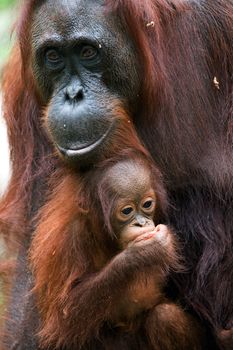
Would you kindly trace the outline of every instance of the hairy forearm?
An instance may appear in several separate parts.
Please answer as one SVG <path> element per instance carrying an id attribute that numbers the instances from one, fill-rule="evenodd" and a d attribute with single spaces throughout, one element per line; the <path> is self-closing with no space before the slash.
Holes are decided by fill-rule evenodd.
<path id="1" fill-rule="evenodd" d="M 119 304 L 127 293 L 129 287 L 135 279 L 150 272 L 150 274 L 155 273 L 162 275 L 166 275 L 168 271 L 167 258 L 166 253 L 163 248 L 157 241 L 140 249 L 137 247 L 131 247 L 120 253 L 109 262 L 103 269 L 96 273 L 84 276 L 79 280 L 70 293 L 66 307 L 66 316 L 65 327 L 69 328 L 74 319 L 76 324 L 75 330 L 76 332 L 76 339 L 77 343 L 82 344 L 88 339 L 99 331 L 104 322 L 111 320 Z"/>

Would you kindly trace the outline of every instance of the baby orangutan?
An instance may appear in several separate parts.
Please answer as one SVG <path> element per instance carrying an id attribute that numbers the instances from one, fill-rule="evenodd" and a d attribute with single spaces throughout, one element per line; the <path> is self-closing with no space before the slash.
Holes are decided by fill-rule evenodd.
<path id="1" fill-rule="evenodd" d="M 148 261 L 143 271 L 138 271 L 135 278 L 131 281 L 127 294 L 122 297 L 120 305 L 117 305 L 116 316 L 116 321 L 120 321 L 119 325 L 123 325 L 122 321 L 128 321 L 144 310 L 150 309 L 156 305 L 162 302 L 164 298 L 161 291 L 170 268 L 175 269 L 179 267 L 175 246 L 175 241 L 174 236 L 166 225 L 159 225 L 155 226 L 154 221 L 156 218 L 156 209 L 159 204 L 156 195 L 150 172 L 145 163 L 140 158 L 136 161 L 126 160 L 117 163 L 110 168 L 104 176 L 103 182 L 105 187 L 111 198 L 115 198 L 110 206 L 111 199 L 109 197 L 109 205 L 112 209 L 110 222 L 111 228 L 119 243 L 120 249 L 126 252 L 134 250 L 136 260 L 141 254 L 146 255 L 154 254 L 150 262 L 147 256 Z M 156 260 L 158 264 L 154 264 Z"/>
<path id="2" fill-rule="evenodd" d="M 157 220 L 157 211 L 159 211 L 160 200 L 156 193 L 156 183 L 146 163 L 140 158 L 136 160 L 123 160 L 110 167 L 104 176 L 102 184 L 110 195 L 107 207 L 111 207 L 110 222 L 110 230 L 117 238 L 120 248 L 126 256 L 131 254 L 133 259 L 143 260 L 142 268 L 132 274 L 127 290 L 119 299 L 111 319 L 113 324 L 131 332 L 137 322 L 137 317 L 144 313 L 146 322 L 145 326 L 146 332 L 152 344 L 161 343 L 158 347 L 152 345 L 152 349 L 202 349 L 201 345 L 196 338 L 200 330 L 196 320 L 186 313 L 176 304 L 168 301 L 163 293 L 163 289 L 170 269 L 175 270 L 182 269 L 177 252 L 175 237 L 168 226 L 160 224 L 156 226 L 153 220 Z M 166 346 L 163 338 L 166 334 Z M 106 208 L 106 203 L 102 206 Z"/>
<path id="3" fill-rule="evenodd" d="M 90 174 L 85 174 L 86 182 L 76 198 L 81 199 L 83 190 L 85 201 L 79 214 L 75 214 L 71 225 L 68 210 L 64 211 L 62 218 L 67 215 L 68 219 L 63 224 L 64 230 L 62 239 L 66 245 L 60 244 L 62 235 L 59 231 L 52 234 L 50 230 L 45 238 L 44 227 L 48 223 L 42 222 L 33 240 L 31 260 L 37 268 L 34 273 L 38 281 L 52 266 L 55 271 L 60 271 L 62 265 L 68 276 L 63 280 L 52 272 L 50 279 L 46 280 L 46 285 L 37 284 L 37 294 L 45 312 L 41 315 L 46 329 L 53 326 L 53 333 L 40 333 L 42 349 L 48 349 L 115 350 L 200 350 L 206 348 L 202 345 L 204 337 L 198 323 L 188 312 L 184 312 L 180 306 L 166 299 L 164 289 L 170 270 L 179 270 L 180 266 L 176 247 L 175 236 L 167 226 L 158 224 L 166 210 L 166 196 L 159 171 L 147 157 L 135 151 L 114 158 L 107 159 L 105 163 L 90 170 Z M 71 191 L 65 195 L 68 203 L 74 192 L 74 181 L 69 181 L 66 187 Z M 54 226 L 55 221 L 49 212 L 49 218 Z M 53 203 L 56 209 L 57 197 L 54 197 Z M 45 246 L 50 249 L 45 257 Z M 63 292 L 56 299 L 61 288 Z M 69 255 L 63 256 L 67 250 Z M 57 286 L 54 294 L 53 286 Z M 62 286 L 66 282 L 66 289 Z M 54 274 L 55 281 L 51 280 Z M 52 301 L 55 295 L 56 302 Z M 70 203 L 73 207 L 74 200 Z M 55 325 L 51 323 L 51 318 Z"/>

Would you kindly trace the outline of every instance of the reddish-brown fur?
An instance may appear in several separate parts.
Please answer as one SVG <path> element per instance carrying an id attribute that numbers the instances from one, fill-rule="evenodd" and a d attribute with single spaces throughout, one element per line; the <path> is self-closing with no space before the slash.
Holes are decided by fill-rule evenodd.
<path id="1" fill-rule="evenodd" d="M 233 225 L 232 186 L 233 163 L 232 154 L 232 78 L 233 49 L 232 45 L 233 9 L 232 1 L 218 1 L 188 2 L 180 0 L 167 1 L 163 0 L 133 0 L 108 1 L 108 7 L 114 9 L 125 24 L 135 42 L 144 71 L 144 75 L 141 104 L 144 110 L 138 112 L 133 122 L 152 155 L 159 163 L 169 188 L 169 193 L 172 203 L 170 217 L 184 241 L 184 250 L 190 269 L 178 282 L 189 304 L 216 329 L 231 327 L 233 314 L 232 230 Z M 20 48 L 15 49 L 4 75 L 3 89 L 4 95 L 4 112 L 8 125 L 13 163 L 13 175 L 7 194 L 2 200 L 0 214 L 1 229 L 14 246 L 18 242 L 27 249 L 33 228 L 32 217 L 43 202 L 47 202 L 48 210 L 54 209 L 47 200 L 45 194 L 47 189 L 45 185 L 53 168 L 58 167 L 58 172 L 53 174 L 56 179 L 68 189 L 72 176 L 54 156 L 52 149 L 44 130 L 41 126 L 42 106 L 36 92 L 30 68 L 30 48 L 27 43 L 30 36 L 30 22 L 35 1 L 26 1 L 18 28 Z M 214 83 L 214 76 L 219 82 L 219 90 Z M 57 215 L 57 221 L 62 227 L 61 217 Z M 62 195 L 66 196 L 66 188 L 62 187 Z M 152 20 L 155 26 L 145 27 Z M 77 188 L 77 194 L 81 184 Z"/>
<path id="2" fill-rule="evenodd" d="M 109 153 L 108 158 L 99 163 L 95 169 L 79 174 L 71 172 L 61 173 L 53 187 L 52 195 L 39 213 L 39 220 L 31 248 L 31 257 L 33 269 L 36 279 L 34 291 L 38 297 L 39 309 L 42 315 L 42 330 L 40 334 L 44 344 L 53 344 L 53 346 L 66 345 L 70 347 L 82 344 L 91 339 L 93 335 L 97 335 L 104 322 L 111 319 L 112 310 L 117 309 L 118 303 L 114 304 L 120 294 L 124 293 L 127 283 L 117 281 L 117 277 L 107 277 L 108 263 L 119 251 L 119 246 L 115 237 L 111 236 L 105 222 L 109 222 L 109 212 L 102 211 L 99 197 L 103 192 L 99 193 L 97 185 L 101 180 L 104 169 L 123 159 L 138 159 L 138 156 L 150 158 L 145 150 L 140 144 L 128 119 L 126 118 L 120 123 L 116 138 L 116 148 Z M 164 213 L 166 205 L 166 197 L 162 185 L 159 172 L 151 165 L 151 170 L 156 178 L 155 187 L 158 194 L 158 204 Z M 106 296 L 94 290 L 97 285 L 98 271 L 100 276 L 106 273 Z M 129 267 L 124 274 L 130 276 L 129 272 L 133 268 Z M 109 289 L 114 285 L 113 290 Z M 77 284 L 77 288 L 73 287 Z"/>
<path id="3" fill-rule="evenodd" d="M 142 249 L 129 248 L 124 251 L 120 249 L 119 239 L 110 228 L 110 220 L 112 205 L 116 194 L 109 194 L 104 172 L 115 164 L 127 159 L 143 164 L 151 175 L 152 183 L 157 199 L 157 208 L 155 218 L 156 222 L 165 214 L 166 204 L 166 197 L 158 170 L 153 166 L 150 157 L 140 144 L 131 124 L 126 116 L 125 120 L 121 120 L 115 141 L 117 148 L 110 151 L 107 158 L 97 164 L 93 169 L 77 174 L 71 172 L 61 176 L 54 185 L 52 195 L 40 211 L 38 222 L 30 250 L 32 268 L 35 278 L 35 286 L 33 290 L 37 298 L 37 303 L 41 318 L 41 323 L 39 335 L 42 347 L 77 349 L 93 346 L 99 337 L 104 349 L 116 348 L 108 345 L 105 332 L 114 330 L 118 332 L 115 346 L 119 345 L 121 337 L 127 334 L 134 337 L 138 342 L 143 341 L 143 345 L 133 345 L 132 341 L 124 342 L 123 348 L 128 349 L 135 348 L 162 349 L 167 350 L 192 348 L 201 349 L 203 333 L 195 320 L 189 315 L 184 313 L 180 307 L 167 301 L 163 292 L 163 287 L 170 269 L 176 270 L 180 268 L 177 256 L 175 240 L 171 233 L 171 241 L 165 249 L 157 240 Z M 158 341 L 166 328 L 168 337 Z M 177 316 L 180 324 L 171 326 Z M 175 338 L 175 345 L 171 345 Z"/>

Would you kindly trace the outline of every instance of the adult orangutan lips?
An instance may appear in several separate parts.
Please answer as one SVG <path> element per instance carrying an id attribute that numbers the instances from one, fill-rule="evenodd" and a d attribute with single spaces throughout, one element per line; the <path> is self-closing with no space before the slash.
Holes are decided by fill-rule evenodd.
<path id="1" fill-rule="evenodd" d="M 85 155 L 89 153 L 98 147 L 103 141 L 106 137 L 107 133 L 105 133 L 102 137 L 93 143 L 85 147 L 81 148 L 73 149 L 69 149 L 67 150 L 61 147 L 57 146 L 61 153 L 64 154 L 69 157 Z"/>
<path id="2" fill-rule="evenodd" d="M 113 125 L 111 125 L 105 133 L 97 140 L 92 143 L 88 144 L 89 145 L 84 145 L 84 147 L 81 147 L 66 149 L 57 145 L 56 145 L 59 150 L 61 153 L 69 158 L 76 157 L 84 156 L 89 154 L 103 144 L 103 143 L 107 138 L 110 132 L 112 131 Z"/>

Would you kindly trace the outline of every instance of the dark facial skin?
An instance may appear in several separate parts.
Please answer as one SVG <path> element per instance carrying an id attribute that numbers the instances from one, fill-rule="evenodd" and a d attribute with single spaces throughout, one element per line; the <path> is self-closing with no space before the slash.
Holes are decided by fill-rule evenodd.
<path id="1" fill-rule="evenodd" d="M 103 1 L 83 0 L 74 1 L 70 0 L 48 0 L 36 9 L 32 27 L 32 49 L 33 71 L 37 86 L 42 99 L 46 107 L 46 118 L 52 139 L 55 145 L 68 160 L 75 163 L 91 163 L 111 143 L 111 136 L 117 125 L 117 117 L 114 110 L 119 106 L 128 110 L 130 106 L 137 107 L 134 102 L 139 91 L 139 79 L 138 75 L 140 70 L 137 64 L 134 51 L 125 31 L 121 30 L 121 24 L 110 14 L 104 15 L 106 9 L 103 5 Z M 127 69 L 130 65 L 131 69 Z"/>

